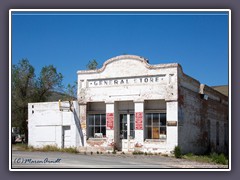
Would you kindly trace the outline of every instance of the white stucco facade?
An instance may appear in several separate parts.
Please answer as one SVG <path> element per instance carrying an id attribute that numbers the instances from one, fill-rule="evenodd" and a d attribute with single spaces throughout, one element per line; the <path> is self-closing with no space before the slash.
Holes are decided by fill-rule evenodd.
<path id="1" fill-rule="evenodd" d="M 190 77 L 184 74 L 180 65 L 176 63 L 168 64 L 150 65 L 147 60 L 141 57 L 132 55 L 125 55 L 115 57 L 106 61 L 101 69 L 93 70 L 77 71 L 78 81 L 78 87 L 77 100 L 69 111 L 60 109 L 59 102 L 41 103 L 29 103 L 29 145 L 36 146 L 42 146 L 48 144 L 54 144 L 60 147 L 76 147 L 81 151 L 111 151 L 116 150 L 128 152 L 139 151 L 157 153 L 171 153 L 175 146 L 182 146 L 184 152 L 198 152 L 202 152 L 209 148 L 208 145 L 215 148 L 220 145 L 216 143 L 216 138 L 223 140 L 227 136 L 220 133 L 216 133 L 209 127 L 202 125 L 219 121 L 220 129 L 224 126 L 228 125 L 228 101 L 227 97 L 211 89 L 210 87 L 202 85 L 197 81 Z M 210 101 L 209 109 L 214 110 L 210 112 L 205 108 Z M 203 94 L 208 95 L 208 101 L 202 98 Z M 65 103 L 65 107 L 69 106 L 69 102 L 62 102 L 61 106 Z M 223 110 L 222 115 L 217 115 L 220 113 L 219 108 Z M 211 128 L 216 130 L 216 125 Z M 194 142 L 193 138 L 199 140 Z M 219 147 L 221 151 L 225 148 Z"/>

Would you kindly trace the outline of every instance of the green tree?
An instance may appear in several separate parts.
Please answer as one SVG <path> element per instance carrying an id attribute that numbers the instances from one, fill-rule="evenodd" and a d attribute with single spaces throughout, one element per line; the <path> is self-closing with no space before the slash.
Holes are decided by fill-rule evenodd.
<path id="1" fill-rule="evenodd" d="M 21 132 L 27 134 L 27 118 L 28 114 L 27 113 L 28 107 L 27 103 L 32 101 L 32 97 L 34 96 L 34 92 L 35 80 L 34 82 L 35 76 L 34 69 L 27 59 L 22 59 L 17 65 L 13 65 L 12 68 L 12 79 L 11 90 L 12 88 L 11 105 L 12 110 L 11 114 L 12 122 L 12 126 L 19 127 L 20 127 Z"/>
<path id="2" fill-rule="evenodd" d="M 57 69 L 52 65 L 47 66 L 43 67 L 40 73 L 40 77 L 38 79 L 36 83 L 36 97 L 35 101 L 37 102 L 41 102 L 46 101 L 53 91 L 61 91 L 63 88 L 62 84 L 63 76 L 62 74 L 57 72 Z"/>
<path id="3" fill-rule="evenodd" d="M 11 106 L 12 110 L 11 114 L 12 122 L 12 126 L 20 127 L 22 133 L 24 133 L 27 141 L 28 133 L 27 123 L 28 113 L 28 103 L 33 102 L 42 102 L 46 100 L 50 96 L 52 92 L 56 90 L 60 90 L 63 86 L 62 85 L 62 81 L 63 77 L 61 73 L 58 73 L 56 68 L 52 65 L 47 66 L 43 67 L 38 78 L 37 79 L 35 75 L 34 68 L 27 59 L 23 59 L 16 65 L 12 65 L 12 82 L 11 86 L 12 90 Z"/>
<path id="4" fill-rule="evenodd" d="M 93 70 L 97 69 L 98 65 L 97 61 L 94 59 L 90 61 L 89 62 L 87 65 L 87 69 L 92 70 Z"/>
<path id="5" fill-rule="evenodd" d="M 74 84 L 68 84 L 65 91 L 66 96 L 65 97 L 66 100 L 73 100 L 77 99 L 77 83 L 75 80 Z"/>

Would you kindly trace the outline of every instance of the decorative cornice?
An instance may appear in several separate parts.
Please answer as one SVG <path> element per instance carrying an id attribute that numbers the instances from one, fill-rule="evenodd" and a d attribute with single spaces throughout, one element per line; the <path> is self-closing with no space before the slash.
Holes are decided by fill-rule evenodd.
<path id="1" fill-rule="evenodd" d="M 81 70 L 76 73 L 79 74 L 88 74 L 99 73 L 104 71 L 107 65 L 115 61 L 123 60 L 128 59 L 137 60 L 143 63 L 144 66 L 149 69 L 158 69 L 163 68 L 178 67 L 182 68 L 181 67 L 178 63 L 160 64 L 155 65 L 151 65 L 148 63 L 148 59 L 146 59 L 146 58 L 134 55 L 121 55 L 109 59 L 103 64 L 102 68 L 94 70 Z"/>

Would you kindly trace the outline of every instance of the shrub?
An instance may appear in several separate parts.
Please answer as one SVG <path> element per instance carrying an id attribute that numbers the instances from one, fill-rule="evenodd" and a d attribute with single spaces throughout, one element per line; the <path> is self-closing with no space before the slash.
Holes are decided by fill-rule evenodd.
<path id="1" fill-rule="evenodd" d="M 57 151 L 61 151 L 60 148 L 56 147 L 58 146 L 51 145 L 47 145 L 43 147 L 38 149 L 40 151 L 46 152 L 51 151 L 55 151 L 53 152 Z"/>
<path id="2" fill-rule="evenodd" d="M 182 157 L 181 148 L 179 146 L 175 146 L 174 150 L 174 154 L 176 158 L 181 158 Z"/>
<path id="3" fill-rule="evenodd" d="M 168 157 L 168 154 L 161 154 L 162 156 L 167 157 Z"/>
<path id="4" fill-rule="evenodd" d="M 145 154 L 143 152 L 139 151 L 133 151 L 132 154 L 134 155 L 138 155 Z"/>
<path id="5" fill-rule="evenodd" d="M 27 150 L 31 152 L 35 150 L 33 146 L 27 146 L 25 150 Z"/>
<path id="6" fill-rule="evenodd" d="M 195 156 L 194 155 L 193 153 L 187 153 L 186 156 L 191 157 Z"/>
<path id="7" fill-rule="evenodd" d="M 77 148 L 69 147 L 70 148 L 65 148 L 60 151 L 71 153 L 78 153 L 78 152 Z"/>
<path id="8" fill-rule="evenodd" d="M 221 164 L 225 165 L 228 164 L 228 161 L 224 155 L 224 154 L 217 155 L 219 154 L 215 153 L 212 153 L 210 156 L 213 162 L 218 163 L 216 164 Z"/>

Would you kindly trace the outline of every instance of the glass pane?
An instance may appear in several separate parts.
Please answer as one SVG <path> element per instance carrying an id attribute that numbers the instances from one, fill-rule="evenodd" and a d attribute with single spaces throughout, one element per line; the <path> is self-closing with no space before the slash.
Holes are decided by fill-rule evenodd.
<path id="1" fill-rule="evenodd" d="M 95 133 L 100 133 L 100 127 L 95 127 Z"/>
<path id="2" fill-rule="evenodd" d="M 123 129 L 123 123 L 120 123 L 120 133 Z"/>
<path id="3" fill-rule="evenodd" d="M 106 127 L 101 127 L 101 132 L 103 135 L 103 137 L 106 137 Z"/>
<path id="4" fill-rule="evenodd" d="M 127 139 L 127 131 L 125 131 L 123 132 L 124 136 L 123 139 Z"/>
<path id="5" fill-rule="evenodd" d="M 152 139 L 159 139 L 159 134 L 160 136 L 159 132 L 159 128 L 157 127 L 153 127 L 152 131 L 153 129 L 152 137 L 153 135 Z"/>
<path id="6" fill-rule="evenodd" d="M 127 123 L 127 118 L 125 114 L 120 114 L 120 123 L 125 123 L 123 122 Z"/>
<path id="7" fill-rule="evenodd" d="M 103 114 L 101 116 L 101 125 L 106 125 L 106 116 L 107 115 Z"/>
<path id="8" fill-rule="evenodd" d="M 123 125 L 124 128 L 122 129 L 127 130 L 127 123 L 126 121 Z"/>
<path id="9" fill-rule="evenodd" d="M 130 132 L 130 136 L 133 140 L 135 138 L 135 134 L 134 131 L 131 130 Z"/>
<path id="10" fill-rule="evenodd" d="M 135 128 L 135 123 L 130 123 L 130 130 L 134 130 Z"/>
<path id="11" fill-rule="evenodd" d="M 151 127 L 147 127 L 146 130 L 147 134 L 146 132 L 146 139 L 152 139 L 152 128 Z"/>
<path id="12" fill-rule="evenodd" d="M 166 126 L 166 113 L 162 113 L 161 115 L 160 113 L 160 116 L 161 120 L 160 118 L 161 126 Z"/>
<path id="13" fill-rule="evenodd" d="M 134 114 L 130 114 L 130 122 L 134 123 L 135 119 L 134 118 Z"/>
<path id="14" fill-rule="evenodd" d="M 128 131 L 124 130 L 120 132 L 120 138 L 123 139 L 127 139 L 127 132 Z"/>
<path id="15" fill-rule="evenodd" d="M 93 138 L 94 136 L 94 127 L 89 127 L 88 130 L 89 130 L 88 134 L 89 138 Z"/>
<path id="16" fill-rule="evenodd" d="M 89 115 L 88 120 L 88 124 L 90 125 L 94 125 L 94 115 Z"/>
<path id="17" fill-rule="evenodd" d="M 98 114 L 99 115 L 95 115 L 95 125 L 100 125 L 100 115 Z"/>
<path id="18" fill-rule="evenodd" d="M 145 123 L 147 123 L 144 125 L 149 126 L 151 126 L 152 123 L 151 122 L 152 117 L 151 119 L 152 115 L 153 114 L 146 114 L 146 119 Z"/>
<path id="19" fill-rule="evenodd" d="M 160 134 L 166 134 L 166 127 L 161 127 L 160 130 Z"/>
<path id="20" fill-rule="evenodd" d="M 127 130 L 127 126 L 126 123 L 120 123 L 120 130 Z"/>
<path id="21" fill-rule="evenodd" d="M 166 127 L 160 127 L 160 138 L 166 138 Z"/>
<path id="22" fill-rule="evenodd" d="M 159 121 L 159 115 L 161 114 L 154 113 L 153 116 L 153 126 L 155 127 L 159 127 L 160 126 Z"/>
<path id="23" fill-rule="evenodd" d="M 124 124 L 125 123 L 127 123 L 127 115 L 125 113 L 123 116 L 124 121 L 123 119 Z"/>

